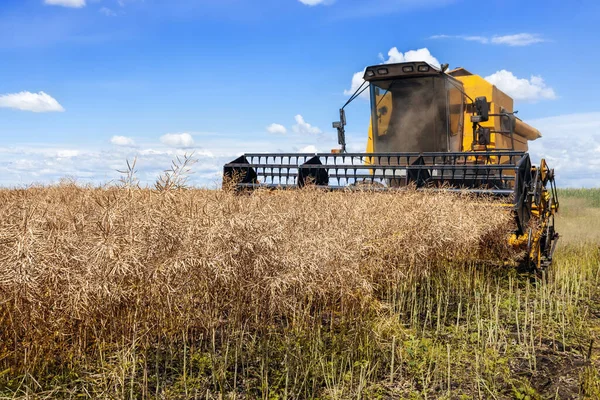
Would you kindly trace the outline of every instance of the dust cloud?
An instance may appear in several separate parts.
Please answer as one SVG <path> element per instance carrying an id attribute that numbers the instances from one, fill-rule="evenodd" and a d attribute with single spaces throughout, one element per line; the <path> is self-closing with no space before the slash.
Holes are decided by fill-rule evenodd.
<path id="1" fill-rule="evenodd" d="M 445 121 L 445 93 L 443 80 L 431 78 L 394 81 L 388 96 L 392 95 L 392 109 L 387 133 L 376 138 L 376 152 L 423 152 L 446 151 L 447 147 L 447 127 Z"/>

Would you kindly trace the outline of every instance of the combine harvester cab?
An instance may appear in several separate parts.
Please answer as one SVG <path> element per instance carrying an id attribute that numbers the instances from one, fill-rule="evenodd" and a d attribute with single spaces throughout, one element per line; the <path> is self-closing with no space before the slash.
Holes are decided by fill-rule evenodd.
<path id="1" fill-rule="evenodd" d="M 263 187 L 275 189 L 300 188 L 309 184 L 329 190 L 401 190 L 409 186 L 424 190 L 442 190 L 473 193 L 507 198 L 503 203 L 513 210 L 518 227 L 510 242 L 516 247 L 527 248 L 527 264 L 540 271 L 550 265 L 558 237 L 554 229 L 554 215 L 559 208 L 553 172 L 542 159 L 539 166 L 533 166 L 528 153 L 528 141 L 542 138 L 539 131 L 515 117 L 512 98 L 482 78 L 461 68 L 446 72 L 447 64 L 441 70 L 423 62 L 404 63 L 372 66 L 365 70 L 364 83 L 340 111 L 340 121 L 332 124 L 338 131 L 339 150 L 320 154 L 281 153 L 243 155 L 224 166 L 224 182 L 234 182 L 236 188 L 249 190 Z M 345 135 L 345 107 L 366 89 L 370 89 L 371 107 L 371 120 L 366 153 L 347 153 Z"/>

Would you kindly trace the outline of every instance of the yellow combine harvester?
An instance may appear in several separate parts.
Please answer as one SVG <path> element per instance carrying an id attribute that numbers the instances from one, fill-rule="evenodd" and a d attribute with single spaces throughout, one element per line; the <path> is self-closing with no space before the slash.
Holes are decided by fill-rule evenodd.
<path id="1" fill-rule="evenodd" d="M 224 166 L 224 180 L 236 179 L 237 188 L 299 188 L 309 183 L 332 190 L 364 188 L 375 190 L 399 190 L 405 187 L 415 187 L 419 189 L 456 191 L 507 197 L 504 205 L 514 210 L 517 229 L 511 240 L 516 247 L 527 247 L 527 263 L 539 270 L 550 265 L 558 237 L 554 229 L 554 214 L 559 210 L 553 172 L 542 159 L 539 166 L 532 166 L 528 152 L 528 141 L 541 138 L 540 132 L 517 118 L 513 109 L 513 99 L 482 78 L 462 68 L 447 71 L 447 64 L 440 69 L 423 62 L 402 63 L 372 66 L 365 69 L 364 82 L 340 111 L 340 120 L 332 125 L 337 128 L 340 147 L 330 153 L 314 154 L 283 153 L 271 154 L 246 154 Z M 366 153 L 346 153 L 345 106 L 370 88 L 371 116 Z"/>

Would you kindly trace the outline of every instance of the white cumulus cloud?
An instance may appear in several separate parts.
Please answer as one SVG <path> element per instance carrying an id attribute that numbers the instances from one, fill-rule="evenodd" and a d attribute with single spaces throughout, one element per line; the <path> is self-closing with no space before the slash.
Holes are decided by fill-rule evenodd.
<path id="1" fill-rule="evenodd" d="M 422 48 L 417 50 L 410 50 L 402 53 L 396 48 L 398 47 L 394 47 L 388 51 L 388 59 L 384 63 L 386 64 L 408 62 L 412 62 L 423 61 L 435 66 L 438 67 L 440 66 L 440 62 L 435 57 L 431 55 L 430 51 L 426 48 Z"/>
<path id="2" fill-rule="evenodd" d="M 344 93 L 345 95 L 350 96 L 354 95 L 357 91 L 363 84 L 365 82 L 363 78 L 364 76 L 364 69 L 362 72 L 358 72 L 354 73 L 351 81 L 351 85 L 350 89 L 345 90 Z M 365 90 L 360 96 L 364 98 L 368 98 L 369 96 L 368 90 Z"/>
<path id="3" fill-rule="evenodd" d="M 271 133 L 272 134 L 285 134 L 287 133 L 287 129 L 283 125 L 275 123 L 273 123 L 266 128 L 267 132 Z"/>
<path id="4" fill-rule="evenodd" d="M 410 50 L 403 53 L 399 51 L 397 47 L 394 47 L 388 51 L 388 57 L 387 61 L 381 53 L 379 57 L 383 62 L 385 64 L 399 63 L 406 62 L 416 62 L 421 61 L 426 62 L 434 66 L 439 67 L 440 63 L 430 52 L 427 48 L 423 48 L 415 50 Z M 353 75 L 350 89 L 344 91 L 344 95 L 353 95 L 363 83 L 364 70 L 361 72 L 357 72 Z M 368 90 L 362 93 L 361 97 L 366 98 L 370 97 L 369 96 Z"/>
<path id="5" fill-rule="evenodd" d="M 194 140 L 192 136 L 188 133 L 181 133 L 177 134 L 168 134 L 161 136 L 160 141 L 164 144 L 168 146 L 173 147 L 188 148 L 194 146 Z"/>
<path id="6" fill-rule="evenodd" d="M 9 108 L 34 112 L 65 112 L 64 108 L 60 105 L 58 101 L 43 91 L 37 93 L 33 93 L 24 91 L 19 93 L 0 95 L 0 108 Z"/>
<path id="7" fill-rule="evenodd" d="M 530 79 L 518 78 L 511 72 L 506 70 L 501 70 L 493 74 L 484 78 L 489 82 L 495 85 L 500 89 L 518 101 L 524 101 L 533 102 L 546 99 L 556 99 L 557 97 L 553 89 L 547 86 L 542 77 L 533 75 Z"/>
<path id="8" fill-rule="evenodd" d="M 115 145 L 122 146 L 133 146 L 135 143 L 133 139 L 125 136 L 120 136 L 116 135 L 111 138 L 110 142 Z"/>
<path id="9" fill-rule="evenodd" d="M 86 0 L 44 0 L 44 3 L 48 5 L 53 5 L 66 7 L 75 8 L 80 8 L 86 6 Z"/>
<path id="10" fill-rule="evenodd" d="M 306 134 L 315 135 L 323 133 L 318 127 L 315 127 L 305 121 L 302 115 L 295 115 L 296 124 L 292 128 L 293 131 L 298 134 Z"/>

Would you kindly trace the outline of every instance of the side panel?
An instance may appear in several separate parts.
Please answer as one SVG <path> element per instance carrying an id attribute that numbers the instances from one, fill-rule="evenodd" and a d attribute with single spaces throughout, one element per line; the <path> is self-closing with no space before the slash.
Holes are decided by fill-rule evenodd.
<path id="1" fill-rule="evenodd" d="M 481 96 L 486 96 L 490 105 L 490 113 L 494 114 L 498 114 L 503 111 L 508 112 L 513 112 L 514 108 L 513 99 L 493 85 L 478 75 L 467 75 L 455 77 L 464 84 L 464 89 L 467 95 L 474 99 Z M 505 134 L 497 133 L 503 131 L 502 117 L 490 117 L 489 121 L 480 125 L 492 129 L 491 140 L 491 144 L 487 147 L 490 149 L 503 150 L 508 149 L 513 150 L 513 142 L 515 151 L 528 151 L 528 138 L 516 134 L 512 136 Z M 473 139 L 472 128 L 470 121 L 472 110 L 468 107 L 465 113 L 465 121 L 463 145 L 463 151 L 468 151 L 472 149 L 472 143 Z"/>

